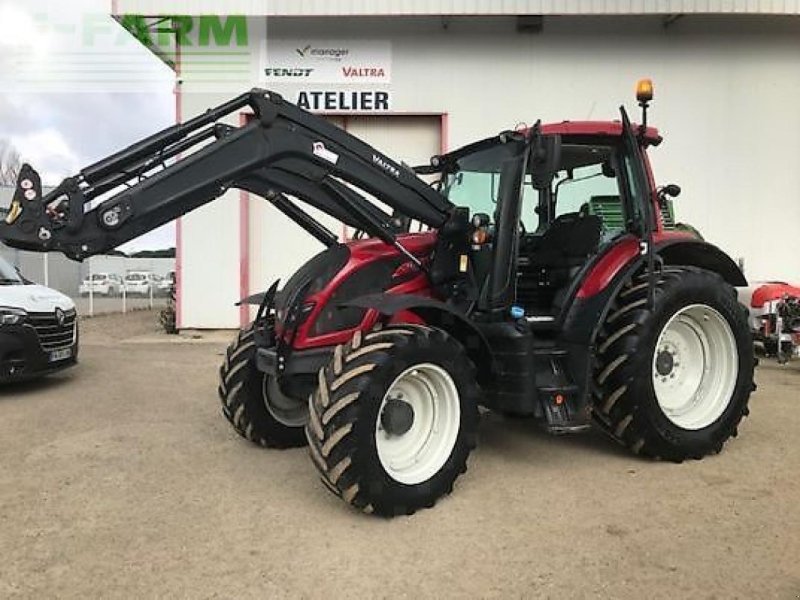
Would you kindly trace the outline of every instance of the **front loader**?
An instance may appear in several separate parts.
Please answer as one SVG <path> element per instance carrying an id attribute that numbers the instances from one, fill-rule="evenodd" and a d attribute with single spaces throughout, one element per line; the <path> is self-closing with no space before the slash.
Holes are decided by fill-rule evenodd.
<path id="1" fill-rule="evenodd" d="M 326 247 L 286 281 L 242 301 L 259 306 L 254 322 L 236 335 L 220 369 L 219 394 L 224 415 L 240 435 L 262 446 L 280 448 L 306 445 L 326 487 L 355 508 L 381 515 L 411 514 L 450 492 L 478 438 L 479 407 L 530 419 L 552 433 L 573 433 L 595 426 L 637 454 L 679 462 L 717 452 L 736 433 L 754 387 L 752 339 L 733 287 L 746 283 L 737 265 L 717 247 L 666 227 L 661 211 L 678 186 L 656 187 L 646 152 L 662 139 L 645 121 L 653 87 L 643 84 L 638 91 L 644 125 L 633 126 L 622 108 L 621 121 L 561 123 L 505 132 L 431 159 L 430 164 L 412 169 L 268 91 L 255 89 L 186 123 L 175 125 L 87 168 L 43 198 L 38 174 L 26 164 L 0 236 L 9 245 L 30 250 L 58 250 L 78 260 L 110 249 L 239 187 L 270 202 Z M 342 242 L 301 209 L 298 199 L 358 230 L 353 240 Z M 217 123 L 222 117 L 249 107 L 254 118 L 240 128 Z M 420 175 L 439 179 L 430 186 Z"/>

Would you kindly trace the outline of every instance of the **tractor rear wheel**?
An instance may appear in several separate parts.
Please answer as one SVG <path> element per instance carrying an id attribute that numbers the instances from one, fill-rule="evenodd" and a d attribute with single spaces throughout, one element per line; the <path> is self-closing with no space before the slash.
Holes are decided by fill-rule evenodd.
<path id="1" fill-rule="evenodd" d="M 726 441 L 736 434 L 741 419 L 748 414 L 748 399 L 755 387 L 753 381 L 754 361 L 752 340 L 745 315 L 737 301 L 735 290 L 717 274 L 697 268 L 667 266 L 657 276 L 654 305 L 648 309 L 647 292 L 647 274 L 638 275 L 623 287 L 606 319 L 597 344 L 598 363 L 595 372 L 595 390 L 592 409 L 594 419 L 601 429 L 636 453 L 677 462 L 719 452 Z"/>
<path id="2" fill-rule="evenodd" d="M 255 364 L 256 345 L 252 325 L 240 331 L 227 349 L 224 361 L 220 368 L 218 393 L 222 404 L 223 414 L 238 434 L 252 442 L 265 447 L 278 448 L 300 447 L 306 444 L 304 429 L 308 417 L 306 401 L 287 396 L 280 389 L 275 378 L 259 371 Z"/>
<path id="3" fill-rule="evenodd" d="M 466 469 L 467 458 L 477 441 L 479 392 L 473 366 L 461 344 L 442 330 L 418 325 L 398 325 L 364 334 L 357 332 L 350 343 L 337 347 L 329 364 L 320 371 L 318 388 L 309 400 L 310 417 L 306 429 L 311 457 L 327 488 L 350 504 L 366 512 L 386 516 L 411 514 L 420 508 L 431 507 L 439 497 L 451 492 L 455 481 Z"/>

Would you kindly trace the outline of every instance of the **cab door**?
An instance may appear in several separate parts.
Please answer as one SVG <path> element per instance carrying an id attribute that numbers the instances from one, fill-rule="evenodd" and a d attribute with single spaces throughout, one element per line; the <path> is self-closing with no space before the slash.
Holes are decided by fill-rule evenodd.
<path id="1" fill-rule="evenodd" d="M 626 186 L 624 197 L 627 230 L 641 239 L 648 239 L 655 226 L 652 200 L 641 147 L 635 131 L 624 107 L 620 107 L 622 124 L 623 170 L 623 176 Z"/>

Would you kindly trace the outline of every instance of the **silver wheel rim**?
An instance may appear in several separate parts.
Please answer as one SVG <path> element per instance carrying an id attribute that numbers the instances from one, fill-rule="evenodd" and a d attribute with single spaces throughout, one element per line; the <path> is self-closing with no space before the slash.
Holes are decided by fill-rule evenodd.
<path id="1" fill-rule="evenodd" d="M 393 382 L 382 400 L 376 422 L 375 435 L 377 453 L 381 464 L 386 473 L 397 482 L 408 485 L 415 485 L 428 480 L 438 473 L 450 457 L 458 436 L 460 425 L 460 404 L 458 390 L 453 379 L 445 369 L 432 363 L 421 363 L 405 370 Z M 382 418 L 388 402 L 395 400 L 405 402 L 413 412 L 413 421 L 409 429 L 401 434 L 391 433 L 385 428 Z"/>
<path id="2" fill-rule="evenodd" d="M 735 337 L 727 320 L 716 310 L 704 304 L 694 304 L 685 307 L 672 316 L 663 329 L 656 344 L 652 362 L 653 385 L 658 403 L 665 416 L 678 427 L 689 430 L 697 430 L 707 427 L 719 419 L 731 402 L 738 377 L 738 352 Z"/>
<path id="3" fill-rule="evenodd" d="M 304 427 L 308 419 L 308 406 L 307 402 L 299 401 L 287 396 L 281 391 L 276 379 L 265 374 L 262 379 L 262 398 L 265 406 L 270 415 L 278 422 L 288 427 Z"/>

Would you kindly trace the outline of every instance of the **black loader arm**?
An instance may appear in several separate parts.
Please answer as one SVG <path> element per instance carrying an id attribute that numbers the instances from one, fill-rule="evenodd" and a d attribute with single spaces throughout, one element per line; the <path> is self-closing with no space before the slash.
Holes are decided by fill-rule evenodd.
<path id="1" fill-rule="evenodd" d="M 109 250 L 210 202 L 232 187 L 264 197 L 323 243 L 330 243 L 334 237 L 286 196 L 297 198 L 343 222 L 396 245 L 391 216 L 351 188 L 360 189 L 393 209 L 396 213 L 436 228 L 445 223 L 453 205 L 408 169 L 348 133 L 284 100 L 279 94 L 255 88 L 184 123 L 177 124 L 140 141 L 84 169 L 43 197 L 39 174 L 28 164 L 21 169 L 11 207 L 0 227 L 0 239 L 10 246 L 33 251 L 57 250 L 76 260 Z M 238 128 L 216 121 L 249 109 L 254 117 Z"/>

